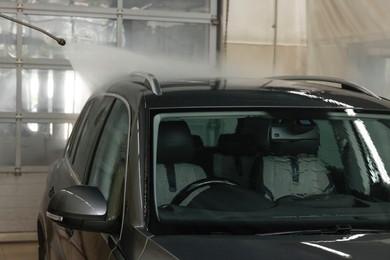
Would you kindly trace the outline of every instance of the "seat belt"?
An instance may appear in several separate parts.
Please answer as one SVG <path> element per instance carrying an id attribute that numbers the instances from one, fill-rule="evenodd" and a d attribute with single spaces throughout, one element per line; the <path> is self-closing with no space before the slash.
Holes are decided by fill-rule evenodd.
<path id="1" fill-rule="evenodd" d="M 299 184 L 299 180 L 300 174 L 298 161 L 296 157 L 290 157 L 290 162 L 292 170 L 292 171 L 291 175 L 293 184 L 295 185 Z"/>
<path id="2" fill-rule="evenodd" d="M 165 164 L 165 166 L 167 174 L 167 178 L 170 192 L 175 192 L 177 191 L 176 180 L 175 172 L 175 168 L 173 164 Z"/>

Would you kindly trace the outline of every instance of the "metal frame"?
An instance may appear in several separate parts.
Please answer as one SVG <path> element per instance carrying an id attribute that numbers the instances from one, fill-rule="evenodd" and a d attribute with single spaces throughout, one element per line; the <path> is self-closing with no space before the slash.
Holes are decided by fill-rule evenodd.
<path id="1" fill-rule="evenodd" d="M 162 95 L 160 84 L 157 79 L 154 75 L 146 72 L 132 72 L 130 75 L 130 76 L 134 82 L 138 82 L 142 83 L 145 87 L 151 90 L 154 94 L 158 96 Z"/>
<path id="2" fill-rule="evenodd" d="M 320 82 L 324 82 L 331 83 L 340 84 L 342 89 L 344 89 L 356 92 L 364 93 L 369 95 L 378 99 L 382 99 L 380 97 L 366 88 L 349 81 L 342 79 L 334 77 L 320 76 L 296 75 L 298 76 L 281 76 L 269 77 L 269 79 L 289 80 L 294 81 L 303 81 Z"/>

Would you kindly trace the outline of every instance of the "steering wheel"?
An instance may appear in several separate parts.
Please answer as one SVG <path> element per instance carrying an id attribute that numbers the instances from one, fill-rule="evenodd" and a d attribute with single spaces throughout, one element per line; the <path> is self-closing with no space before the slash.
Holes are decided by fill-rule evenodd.
<path id="1" fill-rule="evenodd" d="M 171 202 L 172 205 L 180 205 L 180 203 L 184 201 L 188 196 L 197 190 L 203 188 L 201 187 L 210 186 L 221 185 L 238 186 L 238 184 L 232 181 L 227 179 L 205 178 L 191 183 L 182 189 L 179 193 L 175 195 Z"/>
<path id="2" fill-rule="evenodd" d="M 276 199 L 275 201 L 277 202 L 284 201 L 294 201 L 301 200 L 305 197 L 301 196 L 292 194 L 288 195 L 285 195 Z"/>

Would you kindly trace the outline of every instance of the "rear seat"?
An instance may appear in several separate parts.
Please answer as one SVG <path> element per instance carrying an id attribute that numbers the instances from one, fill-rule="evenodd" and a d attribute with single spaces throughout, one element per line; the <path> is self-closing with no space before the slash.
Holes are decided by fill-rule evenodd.
<path id="1" fill-rule="evenodd" d="M 264 188 L 270 192 L 272 199 L 276 199 L 289 195 L 305 197 L 305 196 L 330 193 L 333 189 L 333 185 L 330 180 L 329 173 L 326 163 L 321 160 L 317 155 L 319 144 L 319 134 L 316 125 L 302 125 L 290 123 L 288 124 L 273 125 L 270 130 L 271 148 L 271 155 L 263 157 L 263 168 L 262 172 Z"/>

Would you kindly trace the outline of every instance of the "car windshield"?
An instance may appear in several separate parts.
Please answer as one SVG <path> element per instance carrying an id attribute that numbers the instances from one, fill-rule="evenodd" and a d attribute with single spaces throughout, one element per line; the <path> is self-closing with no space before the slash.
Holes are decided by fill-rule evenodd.
<path id="1" fill-rule="evenodd" d="M 357 111 L 352 109 L 327 111 L 321 110 L 268 109 L 261 111 L 199 111 L 155 114 L 153 121 L 153 202 L 156 227 L 162 233 L 230 233 L 235 234 L 276 232 L 330 228 L 343 225 L 359 229 L 387 229 L 390 222 L 390 115 Z"/>

